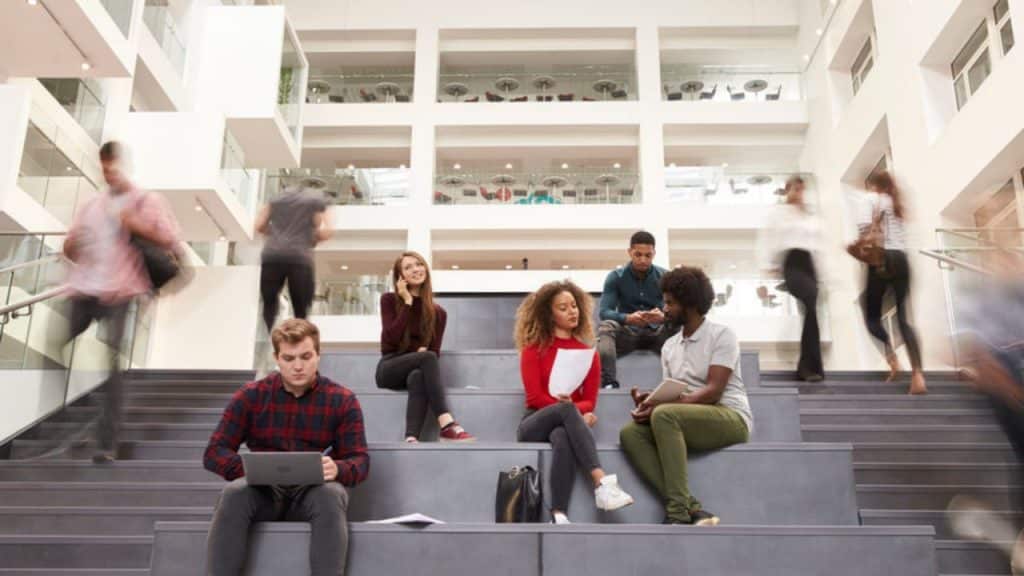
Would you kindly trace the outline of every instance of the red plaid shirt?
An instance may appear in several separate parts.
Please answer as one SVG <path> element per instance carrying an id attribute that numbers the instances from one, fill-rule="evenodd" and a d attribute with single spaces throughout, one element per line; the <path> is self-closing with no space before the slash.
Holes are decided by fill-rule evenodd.
<path id="1" fill-rule="evenodd" d="M 321 451 L 333 445 L 330 455 L 338 466 L 338 481 L 345 486 L 354 486 L 366 479 L 369 469 L 369 459 L 360 404 L 352 391 L 318 374 L 312 388 L 299 398 L 286 391 L 280 373 L 275 372 L 263 379 L 247 384 L 234 393 L 217 428 L 212 435 L 204 455 L 204 467 L 230 481 L 245 475 L 238 448 L 244 442 L 251 451 L 274 451 L 278 452 Z"/>

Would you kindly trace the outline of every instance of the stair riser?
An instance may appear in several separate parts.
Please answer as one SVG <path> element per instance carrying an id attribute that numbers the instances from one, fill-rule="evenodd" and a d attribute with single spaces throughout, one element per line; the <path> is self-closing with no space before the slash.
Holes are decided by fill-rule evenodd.
<path id="1" fill-rule="evenodd" d="M 858 484 L 903 484 L 926 485 L 1004 485 L 1017 482 L 1018 473 L 1005 470 L 925 470 L 855 470 L 855 479 Z"/>
<path id="2" fill-rule="evenodd" d="M 1000 551 L 993 549 L 983 549 L 973 548 L 969 550 L 957 549 L 947 549 L 937 546 L 936 557 L 939 574 L 956 574 L 960 575 L 973 574 L 985 575 L 1010 574 L 1008 557 Z"/>
<path id="3" fill-rule="evenodd" d="M 862 517 L 863 524 L 871 526 L 908 526 L 929 525 L 935 528 L 936 534 L 936 539 L 944 539 L 948 540 L 959 539 L 959 536 L 953 532 L 943 514 L 940 513 L 923 517 L 905 517 L 901 516 L 883 517 Z M 1009 518 L 1009 521 L 1017 525 L 1021 525 L 1024 520 L 1024 515 L 1019 515 Z"/>
<path id="4" fill-rule="evenodd" d="M 904 443 L 909 442 L 960 442 L 964 443 L 979 442 L 1005 442 L 1006 438 L 1002 431 L 997 429 L 967 430 L 914 430 L 908 431 L 884 430 L 809 430 L 805 428 L 802 432 L 803 440 L 807 442 L 868 442 L 873 443 L 896 442 Z"/>
<path id="5" fill-rule="evenodd" d="M 802 425 L 876 425 L 880 426 L 893 425 L 987 425 L 996 424 L 992 414 L 961 414 L 945 415 L 915 414 L 897 415 L 873 413 L 866 409 L 862 414 L 801 414 L 800 420 Z"/>
<path id="6" fill-rule="evenodd" d="M 897 397 L 880 400 L 864 398 L 831 399 L 831 395 L 821 394 L 813 395 L 801 395 L 800 403 L 801 409 L 844 409 L 869 411 L 883 409 L 916 410 L 924 409 L 963 410 L 967 409 L 982 410 L 989 408 L 989 403 L 985 400 L 967 396 L 958 396 L 947 399 L 941 399 L 925 397 Z"/>
<path id="7" fill-rule="evenodd" d="M 3 560 L 3 566 L 15 568 L 81 568 L 85 567 L 102 568 L 145 568 L 149 566 L 151 551 L 151 544 L 126 543 L 122 544 L 78 544 L 55 543 L 51 544 L 0 544 L 0 556 Z"/>
<path id="8" fill-rule="evenodd" d="M 220 487 L 188 490 L 148 489 L 101 490 L 74 490 L 10 489 L 0 484 L 0 502 L 16 503 L 20 506 L 99 506 L 122 507 L 213 507 L 221 491 Z"/>
<path id="9" fill-rule="evenodd" d="M 223 406 L 214 413 L 195 413 L 178 411 L 154 412 L 135 412 L 129 409 L 123 412 L 123 422 L 127 424 L 137 423 L 142 424 L 175 422 L 181 424 L 201 424 L 208 425 L 211 431 L 219 421 L 222 414 Z M 96 416 L 98 412 L 78 410 L 63 413 L 53 419 L 54 422 L 85 422 Z"/>
<path id="10" fill-rule="evenodd" d="M 120 443 L 117 458 L 127 460 L 186 460 L 196 462 L 199 467 L 206 446 L 184 446 L 141 445 L 128 441 Z M 29 445 L 16 439 L 13 444 L 12 459 L 25 459 L 40 453 L 43 449 L 36 442 Z M 85 445 L 75 447 L 61 454 L 56 455 L 55 459 L 90 459 L 96 450 L 91 446 Z"/>
<path id="11" fill-rule="evenodd" d="M 1008 448 L 1004 450 L 980 450 L 956 449 L 943 451 L 931 450 L 889 450 L 861 448 L 857 447 L 854 451 L 854 462 L 931 463 L 1016 463 L 1017 459 L 1013 451 Z"/>
<path id="12" fill-rule="evenodd" d="M 830 394 L 863 394 L 908 395 L 909 382 L 886 383 L 882 382 L 858 383 L 845 382 L 841 383 L 829 383 L 825 385 L 798 385 L 797 387 L 802 396 L 807 395 Z M 962 383 L 934 382 L 928 384 L 930 394 L 947 395 L 960 395 L 977 398 L 978 394 Z M 776 383 L 777 386 L 786 386 L 786 383 Z M 767 388 L 771 386 L 763 386 Z"/>
<path id="13" fill-rule="evenodd" d="M 866 492 L 858 489 L 857 496 L 858 506 L 863 509 L 892 510 L 944 510 L 955 496 L 963 492 L 977 497 L 982 500 L 989 503 L 994 509 L 1005 510 L 1011 510 L 1016 507 L 1010 503 L 1010 497 L 1005 493 L 992 493 L 988 492 L 979 494 L 969 491 L 951 490 L 939 492 L 925 491 L 915 493 L 899 492 Z"/>
<path id="14" fill-rule="evenodd" d="M 143 482 L 148 481 L 171 482 L 214 482 L 222 480 L 218 476 L 204 469 L 198 460 L 193 467 L 157 468 L 126 468 L 97 466 L 89 467 L 59 468 L 33 467 L 29 465 L 14 467 L 0 467 L 0 481 L 41 481 L 80 482 Z"/>
<path id="15" fill-rule="evenodd" d="M 5 533 L 24 535 L 69 534 L 114 535 L 134 536 L 152 534 L 155 521 L 210 521 L 211 513 L 186 515 L 174 514 L 130 515 L 132 516 L 95 514 L 45 515 L 30 514 L 22 515 L 0 515 L 0 525 Z"/>
<path id="16" fill-rule="evenodd" d="M 230 395 L 247 382 L 240 380 L 235 382 L 195 383 L 186 382 L 172 383 L 130 382 L 125 385 L 127 393 L 163 393 L 186 394 L 221 394 Z"/>
<path id="17" fill-rule="evenodd" d="M 152 427 L 122 427 L 120 434 L 121 441 L 208 441 L 216 425 L 201 424 L 196 428 L 174 428 Z M 21 438 L 27 439 L 56 441 L 65 438 L 75 431 L 76 427 L 58 426 L 43 424 Z"/>

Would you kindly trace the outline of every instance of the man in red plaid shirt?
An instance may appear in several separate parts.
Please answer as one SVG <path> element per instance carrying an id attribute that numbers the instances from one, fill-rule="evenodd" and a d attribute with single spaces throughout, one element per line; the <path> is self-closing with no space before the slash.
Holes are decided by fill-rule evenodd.
<path id="1" fill-rule="evenodd" d="M 204 456 L 204 467 L 231 482 L 224 489 L 216 507 L 208 538 L 207 571 L 210 576 L 240 576 L 246 559 L 249 529 L 252 523 L 268 521 L 301 521 L 311 523 L 310 563 L 312 576 L 342 576 L 344 569 L 348 544 L 347 513 L 348 496 L 344 487 L 352 487 L 366 479 L 370 467 L 360 404 L 350 390 L 319 375 L 320 346 L 318 328 L 306 320 L 294 319 L 283 322 L 274 330 L 271 337 L 276 361 L 280 369 L 261 380 L 247 384 L 234 394 L 210 440 Z M 322 459 L 325 484 L 312 486 L 248 486 L 238 449 L 243 442 L 253 451 L 330 451 Z"/>

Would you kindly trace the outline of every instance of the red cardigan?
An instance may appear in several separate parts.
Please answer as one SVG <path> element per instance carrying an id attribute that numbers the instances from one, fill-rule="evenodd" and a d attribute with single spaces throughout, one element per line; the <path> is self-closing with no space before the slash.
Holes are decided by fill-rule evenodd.
<path id="1" fill-rule="evenodd" d="M 539 345 L 531 345 L 521 351 L 521 375 L 525 391 L 527 408 L 537 410 L 558 402 L 558 400 L 550 395 L 548 389 L 549 380 L 558 349 L 589 349 L 589 346 L 575 339 L 565 339 L 555 338 L 543 351 Z M 573 402 L 582 414 L 593 412 L 596 408 L 601 369 L 599 357 L 595 351 L 593 363 L 581 386 L 576 389 L 571 396 Z"/>

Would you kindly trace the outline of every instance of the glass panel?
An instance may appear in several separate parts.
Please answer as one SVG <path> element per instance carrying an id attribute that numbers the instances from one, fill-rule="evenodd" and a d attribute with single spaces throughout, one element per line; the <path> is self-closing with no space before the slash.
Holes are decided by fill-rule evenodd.
<path id="1" fill-rule="evenodd" d="M 973 64 L 968 72 L 968 78 L 971 94 L 975 94 L 984 81 L 989 75 L 991 71 L 991 64 L 987 49 L 981 55 L 977 61 Z"/>
<path id="2" fill-rule="evenodd" d="M 146 0 L 143 15 L 143 20 L 148 28 L 179 75 L 184 73 L 185 57 L 186 52 L 183 38 L 179 32 L 173 15 L 166 0 Z"/>
<path id="3" fill-rule="evenodd" d="M 868 38 L 855 60 L 851 69 L 856 76 L 864 65 L 867 60 L 871 57 L 872 51 L 872 45 L 870 36 Z"/>
<path id="4" fill-rule="evenodd" d="M 268 172 L 265 178 L 263 189 L 264 202 L 271 199 L 288 187 L 300 185 L 313 189 L 322 190 L 329 204 L 338 205 L 405 205 L 408 199 L 410 187 L 410 171 L 406 168 L 370 168 L 366 169 L 338 170 L 334 171 L 306 169 L 282 171 L 277 173 Z"/>
<path id="5" fill-rule="evenodd" d="M 300 108 L 303 90 L 302 84 L 305 80 L 306 71 L 302 64 L 298 51 L 291 38 L 287 27 L 284 32 L 284 38 L 278 97 L 278 104 L 286 124 L 294 137 L 298 137 L 299 120 Z"/>
<path id="6" fill-rule="evenodd" d="M 596 66 L 559 67 L 555 70 L 535 70 L 513 69 L 496 70 L 492 68 L 445 70 L 440 74 L 437 99 L 442 102 L 508 102 L 637 100 L 635 70 L 628 66 Z"/>
<path id="7" fill-rule="evenodd" d="M 389 279 L 387 275 L 361 275 L 350 280 L 334 280 L 321 282 L 317 289 L 312 311 L 313 315 L 375 315 L 379 313 L 379 307 L 380 297 L 388 291 Z"/>
<path id="8" fill-rule="evenodd" d="M 66 225 L 70 225 L 78 203 L 95 193 L 95 188 L 91 181 L 80 172 L 76 162 L 67 157 L 58 145 L 41 132 L 35 124 L 30 123 L 26 136 L 24 150 L 19 169 L 18 186 L 42 205 L 59 220 Z M 60 133 L 54 135 L 60 140 Z"/>
<path id="9" fill-rule="evenodd" d="M 311 69 L 306 101 L 310 103 L 359 103 L 374 102 L 378 103 L 411 102 L 413 98 L 414 77 L 413 68 L 409 67 L 392 68 L 327 70 L 329 69 Z"/>
<path id="10" fill-rule="evenodd" d="M 972 35 L 960 52 L 954 59 L 952 63 L 952 75 L 957 78 L 970 62 L 974 56 L 983 46 L 987 39 L 987 23 L 983 20 L 980 25 Z"/>
<path id="11" fill-rule="evenodd" d="M 446 172 L 439 170 L 435 179 L 434 204 L 492 204 L 631 204 L 640 202 L 640 182 L 639 173 L 616 171 L 606 172 L 585 170 L 576 172 L 562 171 L 541 173 L 509 172 Z"/>
<path id="12" fill-rule="evenodd" d="M 954 85 L 956 101 L 958 110 L 961 109 L 968 99 L 969 95 L 967 88 L 967 82 L 966 75 L 962 75 L 957 78 Z"/>
<path id="13" fill-rule="evenodd" d="M 240 145 L 229 130 L 225 130 L 221 168 L 224 179 L 248 213 L 252 213 L 254 197 L 253 190 L 253 174 L 244 166 L 244 156 Z"/>
<path id="14" fill-rule="evenodd" d="M 662 67 L 662 100 L 693 100 L 724 101 L 757 100 L 802 100 L 801 75 L 796 71 L 788 71 L 754 66 L 694 65 L 676 65 Z"/>
<path id="15" fill-rule="evenodd" d="M 129 36 L 131 22 L 134 3 L 134 0 L 100 0 L 100 2 L 106 9 L 108 13 L 126 38 L 130 37 Z"/>
<path id="16" fill-rule="evenodd" d="M 105 117 L 105 106 L 100 96 L 102 92 L 98 83 L 91 79 L 38 79 L 46 89 L 75 120 L 97 144 L 101 143 L 102 134 Z"/>
<path id="17" fill-rule="evenodd" d="M 727 170 L 717 166 L 668 166 L 665 171 L 665 183 L 668 196 L 670 202 L 688 203 L 711 205 L 770 205 L 780 203 L 783 198 L 785 181 L 794 175 L 790 173 L 768 173 Z M 813 179 L 808 175 L 801 175 L 807 184 L 806 201 L 812 205 L 816 202 L 814 198 L 815 190 Z"/>
<path id="18" fill-rule="evenodd" d="M 1001 21 L 1003 17 L 1007 15 L 1009 10 L 1009 4 L 1008 0 L 998 0 L 995 4 L 993 8 L 993 12 L 995 20 L 997 23 Z"/>
<path id="19" fill-rule="evenodd" d="M 1000 34 L 1003 53 L 1005 55 L 1014 47 L 1014 38 L 1012 26 L 1012 21 L 1007 21 L 1000 30 Z"/>

